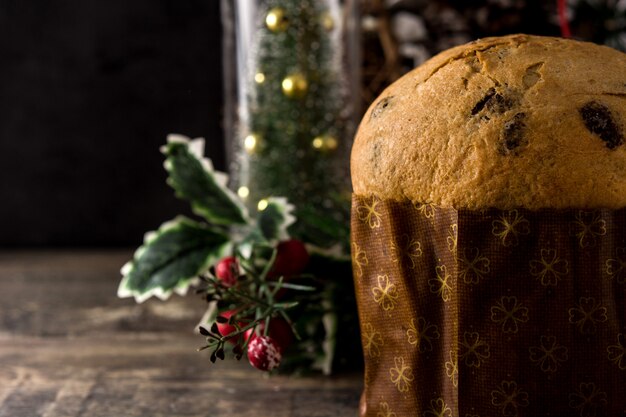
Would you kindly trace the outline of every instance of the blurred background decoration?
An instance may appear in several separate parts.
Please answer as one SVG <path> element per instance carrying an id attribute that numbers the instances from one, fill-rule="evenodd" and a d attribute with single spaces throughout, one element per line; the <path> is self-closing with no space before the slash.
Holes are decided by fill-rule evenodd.
<path id="1" fill-rule="evenodd" d="M 626 52 L 626 0 L 565 0 L 543 1 L 521 0 L 455 0 L 439 1 L 417 0 L 363 0 L 362 5 L 363 53 L 363 101 L 366 106 L 388 85 L 400 76 L 443 50 L 479 38 L 517 33 L 524 33 L 549 36 L 567 36 L 568 32 L 573 38 L 607 45 Z"/>
<path id="2" fill-rule="evenodd" d="M 224 27 L 225 133 L 230 184 L 253 212 L 264 208 L 270 195 L 286 197 L 295 206 L 297 222 L 291 226 L 290 231 L 294 237 L 324 248 L 348 241 L 350 194 L 349 155 L 356 125 L 360 117 L 359 103 L 359 31 L 356 0 L 222 0 L 222 23 Z"/>
<path id="3" fill-rule="evenodd" d="M 225 138 L 223 81 L 222 58 L 222 3 L 208 0 L 143 0 L 125 1 L 73 0 L 34 5 L 20 0 L 0 1 L 0 48 L 3 58 L 0 67 L 0 164 L 4 180 L 0 184 L 0 246 L 119 246 L 138 245 L 145 230 L 155 229 L 161 221 L 186 210 L 186 206 L 172 198 L 158 149 L 170 132 L 207 137 L 207 153 L 219 170 L 227 170 Z M 626 46 L 626 0 L 557 0 L 545 2 L 524 0 L 438 1 L 414 0 L 363 0 L 359 2 L 361 55 L 357 66 L 361 74 L 360 100 L 355 119 L 389 83 L 443 49 L 477 38 L 522 32 L 533 34 L 559 36 L 565 27 L 559 19 L 559 10 L 574 38 L 601 43 L 624 50 Z M 319 131 L 319 145 L 332 136 L 341 147 L 346 144 L 334 130 L 342 128 L 330 126 Z"/>
<path id="4" fill-rule="evenodd" d="M 205 0 L 173 1 L 155 0 L 72 0 L 60 2 L 36 2 L 17 0 L 2 0 L 0 4 L 0 166 L 2 177 L 0 184 L 0 245 L 6 247 L 25 246 L 56 247 L 137 245 L 145 232 L 158 226 L 162 220 L 186 209 L 186 205 L 172 197 L 172 191 L 164 182 L 166 177 L 160 148 L 169 132 L 208 137 L 207 150 L 219 163 L 224 150 L 221 127 L 221 87 L 219 3 Z"/>

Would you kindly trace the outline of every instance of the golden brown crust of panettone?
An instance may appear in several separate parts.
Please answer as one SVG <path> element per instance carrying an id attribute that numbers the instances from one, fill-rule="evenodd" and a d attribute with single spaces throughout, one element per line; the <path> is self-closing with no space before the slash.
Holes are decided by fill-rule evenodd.
<path id="1" fill-rule="evenodd" d="M 468 208 L 614 208 L 626 207 L 626 54 L 603 46 L 564 39 L 521 35 L 484 39 L 443 52 L 389 86 L 371 106 L 363 118 L 352 149 L 351 167 L 354 192 L 359 195 L 374 195 L 386 199 L 426 202 L 445 207 Z"/>

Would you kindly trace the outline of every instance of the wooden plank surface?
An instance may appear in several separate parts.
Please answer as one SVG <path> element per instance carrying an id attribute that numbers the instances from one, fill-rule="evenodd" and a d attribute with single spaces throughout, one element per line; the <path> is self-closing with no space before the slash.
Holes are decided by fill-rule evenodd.
<path id="1" fill-rule="evenodd" d="M 226 361 L 211 366 L 206 352 L 195 352 L 204 339 L 193 334 L 193 328 L 204 311 L 205 303 L 193 295 L 184 298 L 176 296 L 166 302 L 151 300 L 139 306 L 129 299 L 119 300 L 115 295 L 119 277 L 119 268 L 131 255 L 131 251 L 70 251 L 10 252 L 0 252 L 0 417 L 201 416 L 253 416 L 257 417 L 356 416 L 363 375 L 346 375 L 329 378 L 273 376 L 268 378 L 244 362 Z"/>

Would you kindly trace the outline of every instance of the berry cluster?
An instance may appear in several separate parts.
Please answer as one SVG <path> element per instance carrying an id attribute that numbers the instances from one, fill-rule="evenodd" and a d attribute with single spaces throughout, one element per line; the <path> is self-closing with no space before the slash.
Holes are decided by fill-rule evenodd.
<path id="1" fill-rule="evenodd" d="M 206 293 L 207 300 L 217 306 L 219 312 L 209 328 L 201 326 L 200 333 L 206 337 L 207 344 L 200 349 L 212 348 L 211 362 L 225 358 L 225 348 L 231 345 L 235 358 L 241 359 L 245 351 L 251 366 L 264 371 L 271 371 L 279 366 L 283 355 L 295 339 L 299 337 L 287 313 L 287 309 L 297 306 L 297 301 L 289 301 L 289 290 L 313 291 L 315 288 L 294 283 L 303 273 L 309 261 L 308 251 L 301 241 L 293 239 L 278 243 L 267 260 L 267 250 L 253 251 L 251 256 L 247 258 L 238 255 L 223 258 L 213 267 L 213 273 L 206 277 L 207 286 L 201 290 Z"/>

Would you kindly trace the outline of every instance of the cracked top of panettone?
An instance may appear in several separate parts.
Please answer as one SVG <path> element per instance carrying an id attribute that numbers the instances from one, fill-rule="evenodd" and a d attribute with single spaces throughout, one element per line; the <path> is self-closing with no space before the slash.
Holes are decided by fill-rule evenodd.
<path id="1" fill-rule="evenodd" d="M 403 200 L 432 203 L 444 207 L 469 208 L 617 208 L 626 207 L 626 54 L 604 46 L 564 39 L 521 35 L 482 39 L 441 53 L 389 86 L 371 106 L 361 122 L 352 151 L 351 167 L 354 192 L 359 195 L 374 195 L 384 199 Z"/>

